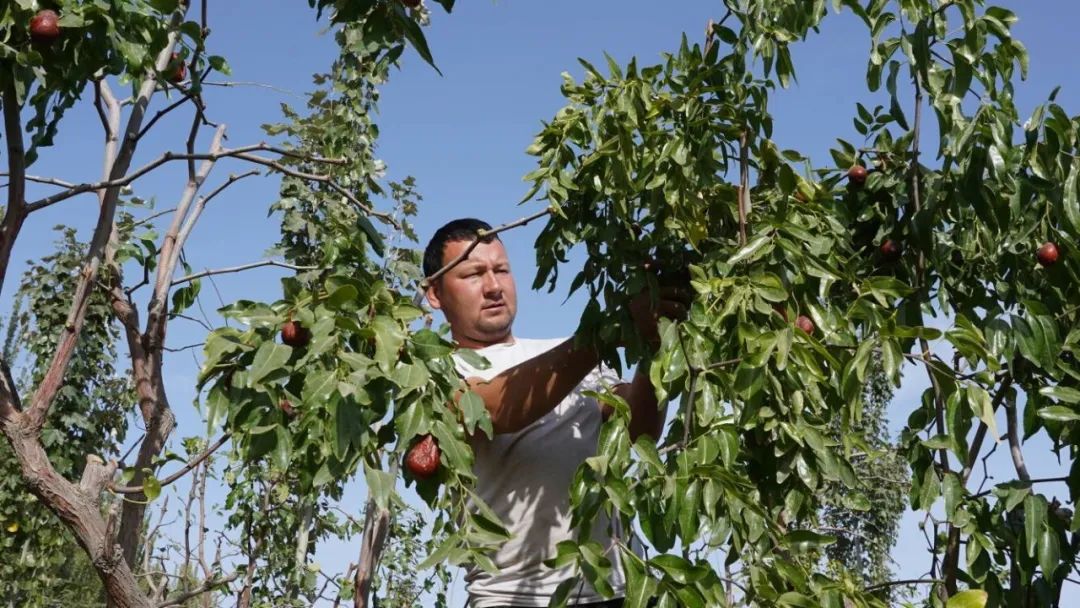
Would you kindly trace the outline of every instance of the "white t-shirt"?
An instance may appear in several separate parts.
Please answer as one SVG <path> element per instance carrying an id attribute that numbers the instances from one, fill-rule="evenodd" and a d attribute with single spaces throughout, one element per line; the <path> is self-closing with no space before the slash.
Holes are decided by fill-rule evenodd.
<path id="1" fill-rule="evenodd" d="M 553 570 L 542 563 L 556 555 L 556 545 L 561 541 L 575 539 L 570 524 L 569 488 L 576 470 L 586 459 L 596 454 L 602 418 L 600 407 L 594 399 L 583 396 L 582 391 L 603 389 L 623 382 L 610 370 L 600 367 L 591 371 L 555 409 L 519 432 L 495 435 L 491 440 L 480 432 L 473 441 L 477 493 L 501 519 L 512 536 L 492 557 L 499 571 L 493 575 L 477 567 L 470 568 L 466 576 L 471 607 L 488 608 L 495 606 L 546 606 L 560 583 L 573 576 L 573 565 Z M 565 339 L 538 340 L 516 339 L 513 343 L 494 345 L 477 351 L 491 363 L 489 369 L 477 370 L 458 358 L 458 369 L 466 377 L 489 379 L 503 371 L 560 345 Z M 606 553 L 613 566 L 610 582 L 618 597 L 622 596 L 625 584 L 619 552 L 608 533 L 609 519 L 602 511 L 593 526 L 593 539 L 611 550 Z M 605 601 L 584 581 L 570 594 L 569 604 Z"/>

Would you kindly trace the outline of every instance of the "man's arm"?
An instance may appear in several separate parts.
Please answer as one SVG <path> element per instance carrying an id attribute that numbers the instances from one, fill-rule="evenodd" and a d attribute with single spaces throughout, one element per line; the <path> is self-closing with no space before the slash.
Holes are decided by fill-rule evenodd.
<path id="1" fill-rule="evenodd" d="M 629 436 L 632 443 L 641 435 L 646 435 L 654 441 L 658 441 L 661 435 L 667 411 L 667 402 L 661 408 L 648 373 L 649 360 L 640 362 L 631 382 L 618 385 L 612 390 L 630 404 Z"/>
<path id="2" fill-rule="evenodd" d="M 494 433 L 510 433 L 520 431 L 554 409 L 585 377 L 600 362 L 594 348 L 575 348 L 573 337 L 556 346 L 545 352 L 504 371 L 487 381 L 477 378 L 466 378 L 469 388 L 482 398 L 491 417 Z"/>

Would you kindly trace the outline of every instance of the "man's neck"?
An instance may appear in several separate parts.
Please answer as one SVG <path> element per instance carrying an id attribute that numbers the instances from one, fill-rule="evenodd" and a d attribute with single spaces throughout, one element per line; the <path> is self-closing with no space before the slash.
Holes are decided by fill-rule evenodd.
<path id="1" fill-rule="evenodd" d="M 510 332 L 503 338 L 492 340 L 483 340 L 455 334 L 452 331 L 453 338 L 459 347 L 474 350 L 480 350 L 492 346 L 502 344 L 512 344 L 516 341 Z"/>

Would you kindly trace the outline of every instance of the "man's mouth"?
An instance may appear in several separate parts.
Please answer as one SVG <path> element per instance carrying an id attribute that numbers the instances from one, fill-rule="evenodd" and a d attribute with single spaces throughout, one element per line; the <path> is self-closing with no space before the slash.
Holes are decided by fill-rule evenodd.
<path id="1" fill-rule="evenodd" d="M 495 303 L 490 303 L 483 306 L 481 310 L 492 310 L 501 308 L 505 307 L 505 302 L 497 302 Z"/>

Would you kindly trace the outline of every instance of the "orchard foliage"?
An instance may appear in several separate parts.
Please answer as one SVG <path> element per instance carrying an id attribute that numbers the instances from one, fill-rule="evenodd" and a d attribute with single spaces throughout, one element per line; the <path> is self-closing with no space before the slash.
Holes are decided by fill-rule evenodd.
<path id="1" fill-rule="evenodd" d="M 1021 440 L 1044 432 L 1068 462 L 1075 458 L 1079 370 L 1072 352 L 1077 341 L 1077 195 L 1077 121 L 1050 100 L 1022 123 L 1013 101 L 1015 82 L 1027 69 L 1027 52 L 1010 34 L 1013 13 L 974 1 L 834 2 L 863 20 L 871 37 L 866 86 L 884 102 L 871 110 L 858 103 L 854 121 L 865 142 L 838 141 L 831 166 L 813 167 L 802 154 L 775 145 L 768 97 L 794 77 L 790 47 L 825 18 L 825 2 L 731 2 L 702 47 L 685 41 L 659 65 L 608 64 L 606 73 L 584 60 L 585 80 L 566 79 L 562 91 L 570 103 L 545 125 L 529 150 L 540 166 L 526 178 L 553 211 L 537 242 L 538 284 L 553 286 L 567 251 L 582 245 L 589 257 L 569 287 L 590 292 L 580 331 L 616 360 L 612 346 L 626 339 L 626 296 L 664 281 L 663 273 L 688 265 L 695 299 L 687 321 L 665 326 L 661 351 L 647 363 L 660 396 L 680 399 L 680 408 L 659 450 L 642 440 L 630 447 L 623 415 L 605 426 L 598 456 L 580 471 L 572 490 L 575 518 L 586 526 L 602 508 L 638 524 L 652 550 L 643 560 L 624 547 L 630 606 L 657 595 L 661 605 L 718 605 L 732 600 L 724 571 L 737 573 L 740 600 L 762 605 L 873 605 L 881 600 L 843 569 L 829 577 L 812 570 L 834 535 L 817 533 L 822 487 L 845 484 L 850 502 L 868 504 L 852 464 L 873 450 L 849 432 L 862 418 L 861 396 L 872 360 L 900 387 L 904 359 L 920 361 L 932 383 L 910 415 L 902 449 L 913 470 L 910 507 L 931 513 L 943 533 L 932 539 L 931 602 L 940 603 L 967 585 L 988 605 L 1033 605 L 1059 597 L 1077 550 L 1069 538 L 1080 520 L 1038 491 L 1023 462 Z M 1008 438 L 1018 477 L 980 493 L 967 485 L 987 435 Z M 588 545 L 564 544 L 559 556 L 595 583 L 611 565 Z M 1044 241 L 1056 241 L 1064 256 L 1046 269 L 1036 263 L 1036 251 Z M 924 117 L 933 110 L 940 137 L 930 152 L 920 146 Z M 797 314 L 808 315 L 816 328 L 809 334 L 792 323 Z M 847 178 L 851 166 L 870 167 L 866 181 Z M 1068 478 L 1074 502 L 1080 487 L 1075 465 Z M 930 351 L 930 342 L 943 338 L 951 353 Z M 945 333 L 929 325 L 934 316 L 950 322 Z M 891 238 L 902 249 L 880 247 Z"/>
<path id="2" fill-rule="evenodd" d="M 926 515 L 931 558 L 918 595 L 932 606 L 1027 606 L 1057 602 L 1076 562 L 1080 471 L 1075 462 L 1080 401 L 1077 360 L 1080 121 L 1048 97 L 1032 116 L 1019 116 L 1013 95 L 1028 66 L 1025 48 L 1010 34 L 1015 15 L 979 0 L 834 0 L 831 10 L 852 14 L 867 27 L 867 103 L 851 108 L 860 143 L 838 140 L 827 166 L 777 144 L 768 101 L 794 83 L 798 43 L 832 16 L 825 0 L 724 0 L 702 43 L 685 39 L 657 64 L 582 61 L 584 79 L 563 81 L 567 105 L 546 123 L 527 152 L 538 159 L 527 197 L 542 200 L 548 221 L 537 240 L 537 287 L 557 288 L 560 274 L 571 273 L 568 289 L 589 294 L 578 334 L 610 363 L 646 365 L 661 400 L 678 404 L 662 440 L 629 442 L 627 404 L 613 394 L 595 395 L 616 411 L 568 491 L 582 540 L 602 509 L 639 538 L 617 538 L 630 606 L 880 606 L 895 583 L 846 552 L 856 531 L 899 504 L 867 480 L 902 468 L 878 430 L 883 375 L 896 388 L 924 373 L 931 386 L 910 409 L 899 450 L 913 474 L 906 502 Z M 445 330 L 431 330 L 411 225 L 422 197 L 412 178 L 389 183 L 377 154 L 379 92 L 409 46 L 434 67 L 425 36 L 430 7 L 393 0 L 307 0 L 314 13 L 329 18 L 340 53 L 299 109 L 285 106 L 282 122 L 263 126 L 272 143 L 228 149 L 201 96 L 204 78 L 230 71 L 224 58 L 212 54 L 208 17 L 184 0 L 55 0 L 61 35 L 51 43 L 31 42 L 26 26 L 39 4 L 20 0 L 0 7 L 0 77 L 10 186 L 0 234 L 0 275 L 6 276 L 13 244 L 29 214 L 83 193 L 97 194 L 99 217 L 86 249 L 69 238 L 32 272 L 64 275 L 56 295 L 29 281 L 21 290 L 34 316 L 15 319 L 28 350 L 19 387 L 9 370 L 21 362 L 6 348 L 0 378 L 0 424 L 30 495 L 0 487 L 5 526 L 30 499 L 44 503 L 74 535 L 116 606 L 148 606 L 170 600 L 136 577 L 147 506 L 185 472 L 221 479 L 228 492 L 222 509 L 238 556 L 195 569 L 188 549 L 176 594 L 235 593 L 238 605 L 310 605 L 324 595 L 365 605 L 370 594 L 401 605 L 426 592 L 445 605 L 446 564 L 494 567 L 486 553 L 507 538 L 503 525 L 473 492 L 472 454 L 465 434 L 493 433 L 482 399 L 464 389 Z M 162 373 L 165 326 L 189 319 L 208 273 L 191 273 L 181 253 L 208 200 L 257 170 L 236 174 L 197 198 L 215 163 L 227 161 L 267 169 L 282 180 L 271 210 L 282 228 L 272 264 L 292 269 L 272 303 L 243 299 L 224 306 L 204 344 L 195 405 L 206 420 L 206 440 L 186 438 L 188 464 L 165 476 L 173 418 Z M 185 102 L 197 106 L 191 133 L 214 129 L 209 152 L 196 153 L 197 136 L 160 161 L 187 160 L 188 178 L 171 224 L 162 232 L 117 211 L 134 179 L 130 162 L 144 133 Z M 26 202 L 26 169 L 52 140 L 67 110 L 91 93 L 106 132 L 104 182 L 79 185 L 56 181 L 60 193 Z M 687 320 L 663 322 L 659 352 L 653 353 L 632 333 L 627 303 L 638 292 L 674 288 L 693 298 Z M 562 542 L 551 564 L 568 564 L 605 596 L 613 560 L 594 542 Z M 319 543 L 361 534 L 359 561 L 343 573 L 325 573 L 311 560 Z M 1025 440 L 1045 437 L 1071 469 L 1053 480 L 1031 478 L 1024 459 Z M 118 414 L 137 401 L 145 432 L 134 461 L 103 463 L 126 428 Z M 442 457 L 434 475 L 415 478 L 402 466 L 411 447 L 434 440 Z M 984 480 L 977 467 L 998 439 L 1009 447 L 1016 478 Z M 369 494 L 362 522 L 340 506 L 346 484 L 363 476 Z M 132 360 L 135 400 L 114 374 L 114 343 L 123 337 Z M 429 526 L 405 516 L 401 482 L 435 511 Z M 1043 491 L 1056 479 L 1069 486 L 1068 506 Z M 567 270 L 568 253 L 579 246 L 587 256 L 582 269 Z M 1035 261 L 1043 242 L 1056 242 L 1058 259 Z M 57 528 L 40 535 L 58 549 L 71 544 Z M 224 465 L 211 475 L 213 450 L 228 445 Z M 122 104 L 110 92 L 116 82 L 134 91 Z M 157 92 L 176 100 L 149 115 Z M 406 573 L 436 567 L 423 584 Z"/>

